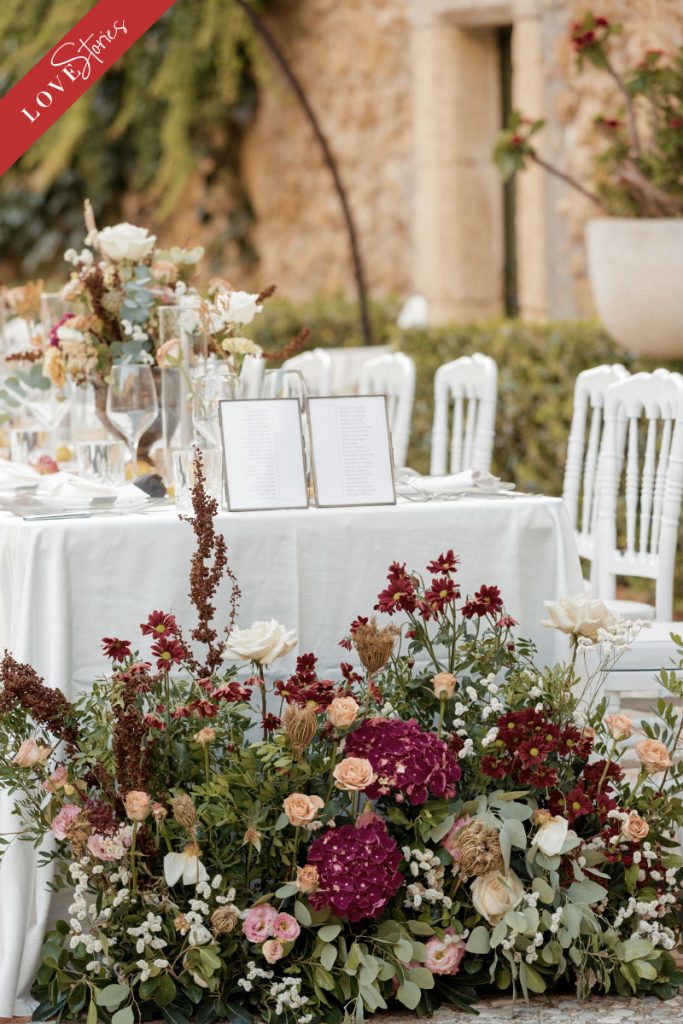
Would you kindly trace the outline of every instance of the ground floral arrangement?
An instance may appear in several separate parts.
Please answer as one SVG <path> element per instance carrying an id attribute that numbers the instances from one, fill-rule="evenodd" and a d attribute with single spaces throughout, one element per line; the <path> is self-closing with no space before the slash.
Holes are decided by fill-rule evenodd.
<path id="1" fill-rule="evenodd" d="M 635 728 L 626 714 L 608 714 L 598 679 L 628 641 L 628 631 L 599 603 L 583 597 L 550 605 L 548 624 L 572 635 L 572 663 L 538 671 L 530 644 L 517 640 L 497 587 L 483 584 L 471 599 L 460 598 L 456 556 L 449 550 L 428 565 L 426 579 L 394 562 L 371 617 L 356 619 L 342 645 L 347 652 L 337 680 L 318 678 L 315 655 L 301 654 L 292 677 L 274 680 L 274 663 L 296 645 L 296 636 L 274 621 L 236 626 L 240 590 L 230 569 L 225 541 L 214 529 L 216 503 L 205 495 L 200 459 L 190 520 L 198 540 L 190 572 L 190 593 L 199 621 L 187 637 L 173 615 L 155 610 L 142 625 L 144 653 L 122 638 L 103 640 L 113 670 L 74 705 L 6 653 L 0 695 L 0 781 L 15 797 L 23 831 L 11 841 L 45 842 L 58 886 L 73 886 L 69 917 L 47 936 L 34 991 L 40 1003 L 33 1019 L 79 1018 L 123 1024 L 162 1018 L 169 1024 L 218 1021 L 342 1022 L 397 1005 L 424 1014 L 444 1002 L 468 1009 L 479 995 L 497 991 L 674 996 L 683 980 L 672 956 L 683 930 L 676 830 L 683 820 L 677 748 L 682 725 L 676 711 L 664 702 L 634 747 L 640 765 L 628 782 L 619 759 Z M 576 668 L 586 648 L 600 648 L 600 667 L 580 685 Z M 228 578 L 226 629 L 215 624 L 219 585 Z M 674 674 L 661 678 L 680 699 Z"/>

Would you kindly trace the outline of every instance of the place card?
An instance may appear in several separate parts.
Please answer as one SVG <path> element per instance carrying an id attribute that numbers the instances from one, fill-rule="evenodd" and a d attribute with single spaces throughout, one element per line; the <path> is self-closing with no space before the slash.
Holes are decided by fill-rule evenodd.
<path id="1" fill-rule="evenodd" d="M 249 399 L 220 401 L 219 406 L 224 463 L 227 507 L 229 511 L 251 511 L 288 508 L 304 508 L 308 506 L 308 498 L 300 411 L 298 398 L 286 399 Z"/>
<path id="2" fill-rule="evenodd" d="M 325 507 L 396 504 L 393 474 L 393 458 L 385 395 L 310 398 L 308 404 L 314 476 L 318 506 Z"/>

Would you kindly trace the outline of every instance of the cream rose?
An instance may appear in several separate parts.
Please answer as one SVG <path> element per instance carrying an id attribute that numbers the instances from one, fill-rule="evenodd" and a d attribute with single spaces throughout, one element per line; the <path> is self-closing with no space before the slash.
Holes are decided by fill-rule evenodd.
<path id="1" fill-rule="evenodd" d="M 359 709 L 359 705 L 354 698 L 350 696 L 334 698 L 327 710 L 327 716 L 332 725 L 337 728 L 348 728 L 354 723 L 357 717 Z"/>
<path id="2" fill-rule="evenodd" d="M 635 744 L 635 750 L 644 768 L 649 774 L 653 774 L 664 771 L 671 766 L 671 760 L 667 749 L 662 742 L 652 739 L 645 739 Z"/>
<path id="3" fill-rule="evenodd" d="M 319 886 L 319 877 L 316 865 L 306 865 L 303 867 L 297 867 L 297 872 L 296 885 L 298 890 L 305 893 L 310 893 L 316 890 Z"/>
<path id="4" fill-rule="evenodd" d="M 318 814 L 324 805 L 324 800 L 318 796 L 310 796 L 299 793 L 293 793 L 283 801 L 283 810 L 292 825 L 296 827 L 309 827 L 316 819 Z"/>
<path id="5" fill-rule="evenodd" d="M 40 745 L 32 737 L 22 742 L 12 761 L 20 767 L 27 768 L 43 762 L 48 758 L 51 753 L 51 748 L 46 746 Z"/>
<path id="6" fill-rule="evenodd" d="M 639 816 L 636 812 L 631 811 L 627 819 L 623 821 L 621 831 L 623 836 L 627 839 L 634 842 L 639 842 L 645 839 L 649 833 L 649 826 L 646 821 Z"/>
<path id="7" fill-rule="evenodd" d="M 440 699 L 450 699 L 454 694 L 457 681 L 455 677 L 451 674 L 446 672 L 442 672 L 435 675 L 431 680 L 435 696 Z"/>
<path id="8" fill-rule="evenodd" d="M 145 820 L 152 810 L 152 802 L 149 795 L 143 791 L 130 791 L 126 796 L 124 802 L 125 808 L 127 815 L 131 820 L 141 822 Z"/>
<path id="9" fill-rule="evenodd" d="M 617 713 L 606 716 L 605 722 L 613 739 L 618 740 L 630 738 L 633 732 L 633 722 L 629 715 L 622 713 Z"/>
<path id="10" fill-rule="evenodd" d="M 273 619 L 266 621 L 256 621 L 249 629 L 240 629 L 236 627 L 232 630 L 228 642 L 228 655 L 232 654 L 239 659 L 256 662 L 264 666 L 270 665 L 277 659 L 289 653 L 298 643 L 298 639 L 294 630 L 288 630 Z"/>
<path id="11" fill-rule="evenodd" d="M 262 310 L 258 302 L 258 295 L 241 291 L 232 291 L 225 293 L 221 293 L 216 300 L 216 304 L 227 321 L 247 325 L 252 322 L 256 314 Z"/>
<path id="12" fill-rule="evenodd" d="M 155 249 L 156 237 L 148 233 L 147 229 L 124 222 L 112 227 L 103 228 L 98 234 L 97 241 L 101 253 L 114 262 L 125 260 L 137 261 L 146 258 Z"/>
<path id="13" fill-rule="evenodd" d="M 570 833 L 567 820 L 559 816 L 550 817 L 542 823 L 531 844 L 537 847 L 545 856 L 551 857 L 560 854 L 565 841 Z M 571 835 L 575 834 L 572 830 Z"/>
<path id="14" fill-rule="evenodd" d="M 369 760 L 363 758 L 347 757 L 336 766 L 333 772 L 336 787 L 341 790 L 348 791 L 363 791 L 375 781 L 375 773 Z"/>
<path id="15" fill-rule="evenodd" d="M 194 736 L 195 741 L 200 744 L 211 744 L 216 738 L 216 732 L 212 727 L 208 726 L 199 730 Z"/>
<path id="16" fill-rule="evenodd" d="M 477 878 L 471 887 L 472 902 L 475 910 L 489 923 L 493 925 L 497 924 L 507 912 L 514 909 L 524 897 L 524 888 L 521 881 L 515 873 L 511 871 L 506 875 L 499 871 L 494 871 Z"/>
<path id="17" fill-rule="evenodd" d="M 572 597 L 564 597 L 558 602 L 548 601 L 544 602 L 549 615 L 548 619 L 541 622 L 546 628 L 554 628 L 564 633 L 587 638 L 596 641 L 598 630 L 606 628 L 615 624 L 617 620 L 602 601 L 593 599 L 587 594 L 582 594 Z"/>

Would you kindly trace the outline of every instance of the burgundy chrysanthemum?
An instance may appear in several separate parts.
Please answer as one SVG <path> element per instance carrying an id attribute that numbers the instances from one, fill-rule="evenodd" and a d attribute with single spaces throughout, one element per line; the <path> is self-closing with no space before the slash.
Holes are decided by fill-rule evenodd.
<path id="1" fill-rule="evenodd" d="M 427 565 L 427 572 L 437 575 L 455 573 L 459 562 L 459 558 L 454 553 L 451 548 L 446 552 L 441 554 Z"/>
<path id="2" fill-rule="evenodd" d="M 106 637 L 102 639 L 102 647 L 106 656 L 116 662 L 122 662 L 132 654 L 131 645 L 130 641 L 122 640 L 111 637 Z"/>
<path id="3" fill-rule="evenodd" d="M 177 634 L 178 629 L 175 617 L 162 611 L 155 610 L 150 614 L 146 623 L 139 624 L 143 635 L 151 635 L 157 637 Z"/>
<path id="4" fill-rule="evenodd" d="M 287 681 L 279 680 L 275 682 L 275 688 L 288 704 L 294 704 L 300 707 L 315 707 L 318 712 L 324 711 L 334 698 L 340 695 L 342 691 L 338 684 L 331 680 L 319 679 L 316 670 L 317 658 L 311 652 L 298 656 L 296 663 L 296 671 Z"/>
<path id="5" fill-rule="evenodd" d="M 170 636 L 162 636 L 152 645 L 151 652 L 157 659 L 157 667 L 160 669 L 169 669 L 173 663 L 179 664 L 187 657 L 187 653 L 182 643 Z"/>
<path id="6" fill-rule="evenodd" d="M 364 792 L 372 799 L 394 792 L 396 800 L 401 803 L 406 796 L 412 805 L 421 805 L 431 796 L 451 798 L 455 795 L 455 784 L 460 778 L 460 767 L 444 741 L 433 733 L 422 731 L 415 720 L 404 721 L 396 719 L 372 718 L 367 720 L 347 737 L 344 756 L 365 758 L 370 761 L 377 776 L 376 782 Z"/>
<path id="7" fill-rule="evenodd" d="M 482 617 L 487 615 L 494 616 L 500 613 L 503 607 L 503 603 L 500 594 L 500 589 L 496 586 L 492 586 L 482 585 L 472 598 L 462 607 L 462 614 L 465 618 Z"/>
<path id="8" fill-rule="evenodd" d="M 391 837 L 382 821 L 376 819 L 361 827 L 348 825 L 328 830 L 311 844 L 308 855 L 308 863 L 316 866 L 318 872 L 319 888 L 308 896 L 310 904 L 317 910 L 329 907 L 333 913 L 352 922 L 375 918 L 380 915 L 405 881 L 397 869 L 402 857 L 395 840 Z"/>

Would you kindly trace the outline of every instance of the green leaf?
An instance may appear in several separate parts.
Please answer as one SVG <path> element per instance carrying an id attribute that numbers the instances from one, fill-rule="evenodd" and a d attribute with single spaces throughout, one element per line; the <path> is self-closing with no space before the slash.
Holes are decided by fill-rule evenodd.
<path id="1" fill-rule="evenodd" d="M 527 922 L 523 913 L 513 910 L 507 912 L 504 916 L 504 920 L 507 925 L 515 931 L 519 933 L 525 933 L 527 926 Z"/>
<path id="2" fill-rule="evenodd" d="M 580 882 L 575 882 L 569 887 L 567 894 L 570 900 L 575 903 L 583 903 L 589 905 L 600 902 L 607 894 L 607 890 L 602 886 L 590 880 Z"/>
<path id="3" fill-rule="evenodd" d="M 162 1015 L 166 1024 L 189 1024 L 190 1017 L 176 1005 L 170 1005 L 172 1006 L 162 1008 Z"/>
<path id="4" fill-rule="evenodd" d="M 298 890 L 296 883 L 290 882 L 279 887 L 275 892 L 275 897 L 279 899 L 285 899 L 295 894 Z"/>
<path id="5" fill-rule="evenodd" d="M 337 956 L 337 951 L 336 947 L 328 943 L 325 943 L 321 951 L 319 958 L 321 964 L 326 970 L 330 971 L 336 962 Z"/>
<path id="6" fill-rule="evenodd" d="M 135 1018 L 133 1010 L 130 1006 L 126 1006 L 113 1014 L 111 1024 L 135 1024 Z"/>
<path id="7" fill-rule="evenodd" d="M 468 938 L 466 946 L 467 952 L 475 954 L 484 955 L 490 951 L 490 936 L 489 931 L 484 925 L 479 925 L 473 929 Z"/>
<path id="8" fill-rule="evenodd" d="M 111 984 L 98 992 L 96 999 L 97 1005 L 109 1009 L 115 1009 L 130 996 L 130 990 L 127 985 L 119 984 Z"/>
<path id="9" fill-rule="evenodd" d="M 174 1000 L 177 994 L 177 990 L 172 978 L 168 974 L 164 974 L 159 977 L 158 986 L 153 998 L 155 1003 L 160 1007 L 169 1006 Z"/>
<path id="10" fill-rule="evenodd" d="M 310 927 L 312 923 L 311 915 L 307 907 L 301 901 L 296 901 L 294 905 L 294 914 L 299 923 L 306 927 Z"/>
<path id="11" fill-rule="evenodd" d="M 404 1006 L 413 1011 L 419 1004 L 421 997 L 421 990 L 418 985 L 411 981 L 405 981 L 398 989 L 396 993 L 396 997 Z"/>
<path id="12" fill-rule="evenodd" d="M 544 992 L 546 988 L 546 984 L 541 974 L 530 965 L 524 962 L 520 963 L 520 978 L 523 984 L 532 992 L 539 994 Z"/>
<path id="13" fill-rule="evenodd" d="M 330 924 L 322 927 L 318 930 L 318 937 L 324 942 L 330 942 L 337 938 L 341 931 L 341 926 L 337 924 Z"/>
<path id="14" fill-rule="evenodd" d="M 413 982 L 421 989 L 430 989 L 434 988 L 435 982 L 432 972 L 423 967 L 416 967 L 411 969 L 407 973 L 407 978 L 409 982 Z"/>
<path id="15" fill-rule="evenodd" d="M 510 838 L 512 845 L 519 849 L 525 850 L 527 842 L 526 833 L 522 822 L 516 819 L 511 819 L 504 822 L 503 826 L 501 831 L 505 832 Z"/>
<path id="16" fill-rule="evenodd" d="M 431 936 L 434 934 L 434 929 L 429 923 L 419 920 L 409 920 L 407 923 L 409 929 L 414 935 Z"/>
<path id="17" fill-rule="evenodd" d="M 626 963 L 641 958 L 646 957 L 653 952 L 653 947 L 650 941 L 633 936 L 624 943 L 624 949 L 623 958 Z"/>
<path id="18" fill-rule="evenodd" d="M 404 963 L 410 962 L 414 957 L 413 943 L 409 940 L 403 937 L 394 947 L 396 957 Z"/>
<path id="19" fill-rule="evenodd" d="M 455 815 L 451 814 L 446 817 L 443 822 L 435 826 L 431 829 L 430 836 L 431 841 L 435 843 L 439 843 L 451 829 L 455 821 Z"/>
<path id="20" fill-rule="evenodd" d="M 538 893 L 541 902 L 548 904 L 552 903 L 554 899 L 554 893 L 552 888 L 543 878 L 537 877 L 532 881 L 532 890 Z"/>
<path id="21" fill-rule="evenodd" d="M 95 1000 L 91 999 L 89 1006 L 87 1015 L 86 1024 L 97 1024 L 98 1019 L 97 1006 Z"/>
<path id="22" fill-rule="evenodd" d="M 510 801 L 502 801 L 494 805 L 498 814 L 505 820 L 515 820 L 522 822 L 531 818 L 532 813 L 532 809 L 529 805 Z"/>
<path id="23" fill-rule="evenodd" d="M 655 966 L 647 961 L 638 959 L 633 962 L 633 966 L 640 977 L 649 980 L 655 980 L 658 976 L 658 972 Z"/>

